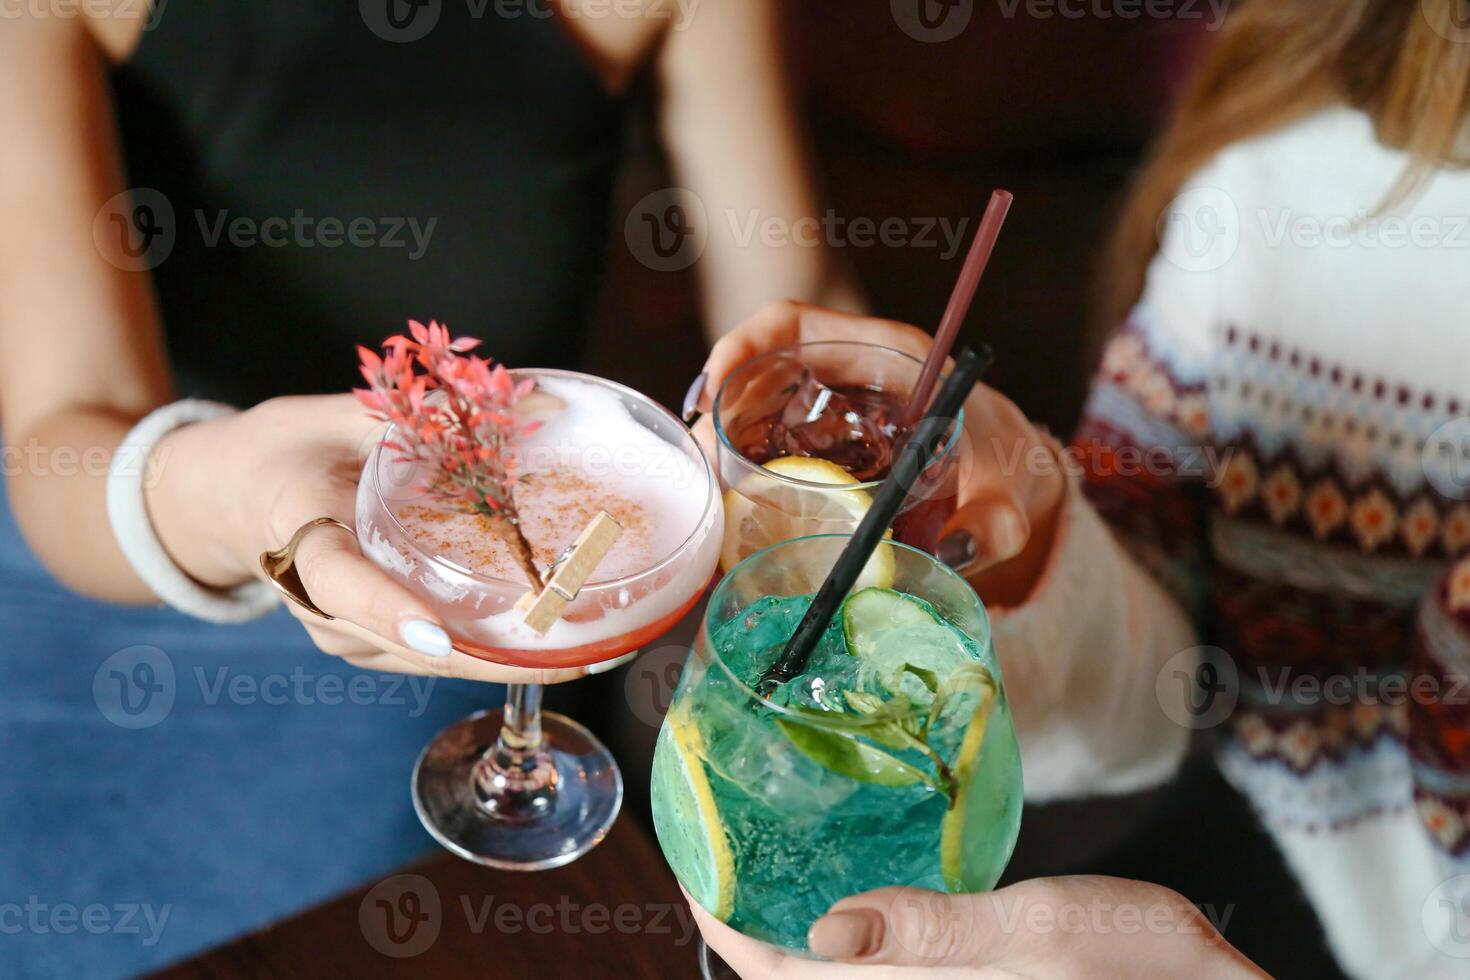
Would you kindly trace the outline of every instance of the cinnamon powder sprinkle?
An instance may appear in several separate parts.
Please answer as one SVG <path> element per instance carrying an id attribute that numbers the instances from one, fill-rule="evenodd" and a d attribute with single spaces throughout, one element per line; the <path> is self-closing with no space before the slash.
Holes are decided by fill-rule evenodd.
<path id="1" fill-rule="evenodd" d="M 524 476 L 515 491 L 523 534 L 530 541 L 536 562 L 544 571 L 596 516 L 600 510 L 609 512 L 622 526 L 624 534 L 608 558 L 628 571 L 597 576 L 605 579 L 647 567 L 664 556 L 650 554 L 653 519 L 646 506 L 610 492 L 610 488 L 574 469 L 559 467 Z M 508 548 L 495 530 L 493 517 L 419 505 L 409 505 L 400 511 L 401 519 L 419 546 L 476 572 L 503 577 L 514 573 L 514 564 Z"/>

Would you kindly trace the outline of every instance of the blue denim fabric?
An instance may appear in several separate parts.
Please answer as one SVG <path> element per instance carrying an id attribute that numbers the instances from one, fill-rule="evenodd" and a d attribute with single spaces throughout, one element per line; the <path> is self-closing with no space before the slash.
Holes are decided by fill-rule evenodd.
<path id="1" fill-rule="evenodd" d="M 431 850 L 434 844 L 418 825 L 409 797 L 409 773 L 420 749 L 441 727 L 504 696 L 499 686 L 363 673 L 317 651 L 285 611 L 244 627 L 217 627 L 162 609 L 118 608 L 74 596 L 53 580 L 28 552 L 0 498 L 0 973 L 11 976 L 122 977 L 155 967 L 286 915 Z"/>

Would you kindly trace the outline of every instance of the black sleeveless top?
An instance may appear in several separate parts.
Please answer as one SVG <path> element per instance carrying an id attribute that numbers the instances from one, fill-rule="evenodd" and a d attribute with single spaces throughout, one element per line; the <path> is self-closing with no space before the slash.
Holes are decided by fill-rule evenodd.
<path id="1" fill-rule="evenodd" d="M 485 338 L 484 352 L 512 366 L 576 366 L 589 298 L 596 283 L 623 125 L 623 100 L 607 96 L 571 40 L 538 3 L 506 7 L 520 16 L 497 16 L 497 5 L 445 0 L 367 0 L 331 3 L 308 0 L 159 0 L 154 25 L 112 78 L 130 186 L 148 207 L 133 209 L 140 245 L 156 239 L 164 256 L 153 270 L 170 351 L 182 393 L 247 404 L 278 394 L 341 391 L 357 383 L 355 343 L 375 346 L 411 318 L 444 320 L 455 333 Z"/>

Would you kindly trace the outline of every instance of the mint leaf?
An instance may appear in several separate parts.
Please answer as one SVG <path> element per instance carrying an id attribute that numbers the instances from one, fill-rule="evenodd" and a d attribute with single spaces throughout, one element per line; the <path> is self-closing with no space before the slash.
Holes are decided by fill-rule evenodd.
<path id="1" fill-rule="evenodd" d="M 898 749 L 915 749 L 924 753 L 928 748 L 917 739 L 921 731 L 920 722 L 907 698 L 902 696 L 886 701 L 869 692 L 847 691 L 844 696 L 850 707 L 865 716 L 862 726 L 853 730 L 858 734 L 864 735 L 889 748 Z"/>
<path id="2" fill-rule="evenodd" d="M 931 693 L 936 693 L 939 684 L 937 675 L 934 671 L 905 663 L 902 669 L 918 678 Z"/>
<path id="3" fill-rule="evenodd" d="M 885 704 L 884 700 L 871 693 L 853 690 L 844 691 L 844 697 L 850 707 L 859 712 L 866 715 L 871 715 L 883 710 Z"/>
<path id="4" fill-rule="evenodd" d="M 920 737 L 924 739 L 937 720 L 941 718 L 948 702 L 955 696 L 968 689 L 995 690 L 995 682 L 988 669 L 981 664 L 974 662 L 968 662 L 956 668 L 939 687 L 931 704 Z"/>
<path id="5" fill-rule="evenodd" d="M 932 778 L 921 770 L 853 737 L 778 718 L 774 723 L 797 749 L 826 769 L 856 780 L 873 784 L 894 787 L 924 783 L 937 790 L 938 786 Z"/>

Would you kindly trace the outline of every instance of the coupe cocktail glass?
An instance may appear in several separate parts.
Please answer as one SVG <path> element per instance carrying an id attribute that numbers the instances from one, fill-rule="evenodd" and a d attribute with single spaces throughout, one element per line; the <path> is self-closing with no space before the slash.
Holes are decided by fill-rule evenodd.
<path id="1" fill-rule="evenodd" d="M 922 368 L 922 361 L 890 348 L 858 342 L 824 340 L 769 351 L 740 365 L 724 381 L 714 402 L 718 468 L 725 487 L 726 528 L 721 563 L 725 571 L 756 550 L 789 538 L 826 533 L 849 533 L 856 527 L 907 434 L 898 423 Z M 950 441 L 924 473 L 892 527 L 896 540 L 932 552 L 944 522 L 955 509 L 961 418 Z"/>
<path id="2" fill-rule="evenodd" d="M 685 888 L 705 909 L 746 935 L 803 953 L 808 929 L 836 900 L 883 886 L 914 886 L 942 892 L 982 891 L 995 886 L 1017 838 L 1022 802 L 1020 759 L 983 605 L 962 577 L 918 549 L 890 543 L 892 579 L 883 585 L 853 592 L 813 652 L 804 673 L 762 699 L 755 687 L 765 668 L 775 661 L 848 539 L 844 534 L 790 540 L 745 558 L 714 590 L 697 640 L 659 735 L 652 782 L 653 817 L 663 852 Z"/>
<path id="3" fill-rule="evenodd" d="M 717 567 L 722 510 L 714 473 L 686 427 L 674 415 L 637 392 L 609 381 L 569 371 L 513 370 L 514 380 L 534 379 L 544 400 L 561 403 L 517 452 L 517 507 L 543 574 L 601 509 L 622 523 L 623 535 L 544 636 L 528 627 L 515 604 L 530 590 L 505 541 L 486 517 L 446 509 L 422 492 L 425 475 L 380 444 L 371 454 L 358 487 L 357 528 L 362 553 L 432 605 L 459 651 L 496 663 L 531 669 L 600 665 L 629 654 L 667 631 L 697 602 Z M 541 711 L 541 685 L 509 684 L 504 709 L 481 712 L 442 731 L 420 757 L 413 776 L 413 802 L 424 825 L 447 849 L 470 860 L 502 868 L 532 870 L 554 867 L 574 860 L 601 841 L 621 808 L 622 779 L 612 755 L 587 729 L 562 715 Z"/>

